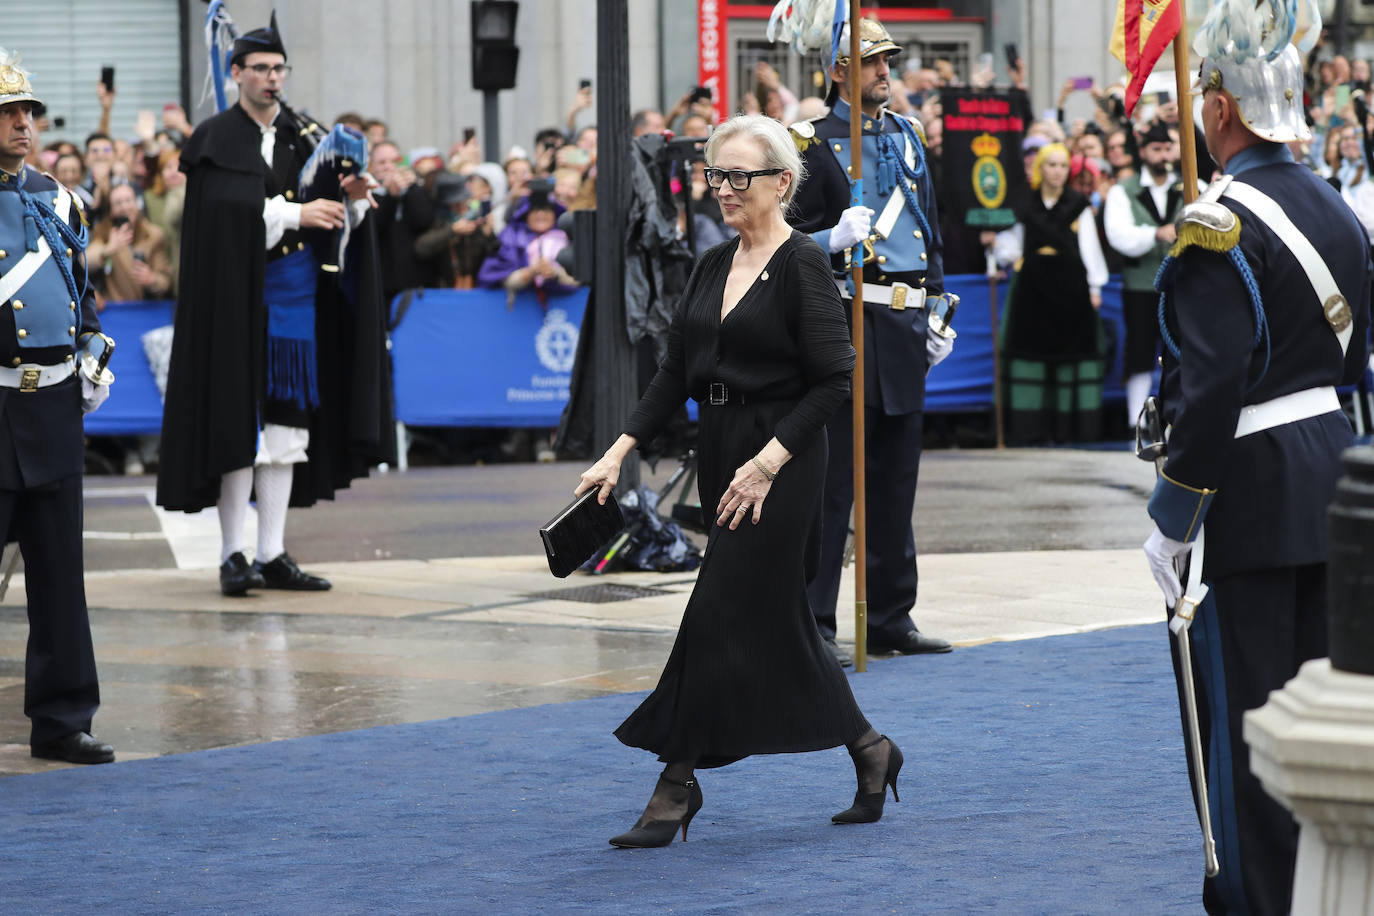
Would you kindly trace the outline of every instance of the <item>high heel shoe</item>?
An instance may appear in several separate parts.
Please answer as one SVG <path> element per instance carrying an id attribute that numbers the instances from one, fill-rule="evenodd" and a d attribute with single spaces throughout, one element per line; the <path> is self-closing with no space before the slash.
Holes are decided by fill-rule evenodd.
<path id="1" fill-rule="evenodd" d="M 850 752 L 854 760 L 859 779 L 859 788 L 850 808 L 832 816 L 832 822 L 838 824 L 872 823 L 880 820 L 884 808 L 887 787 L 891 787 L 894 801 L 900 802 L 897 790 L 897 777 L 904 760 L 901 750 L 886 735 Z M 886 739 L 890 749 L 883 782 L 878 792 L 867 793 L 863 792 L 862 765 L 857 754 L 873 746 Z"/>
<path id="2" fill-rule="evenodd" d="M 684 843 L 690 822 L 703 805 L 703 796 L 699 785 L 693 777 L 689 777 L 682 783 L 661 774 L 655 789 L 655 797 L 662 791 L 674 805 L 686 802 L 686 812 L 681 819 L 645 821 L 642 816 L 631 830 L 611 838 L 610 844 L 623 848 L 655 848 L 669 845 L 680 826 Z"/>

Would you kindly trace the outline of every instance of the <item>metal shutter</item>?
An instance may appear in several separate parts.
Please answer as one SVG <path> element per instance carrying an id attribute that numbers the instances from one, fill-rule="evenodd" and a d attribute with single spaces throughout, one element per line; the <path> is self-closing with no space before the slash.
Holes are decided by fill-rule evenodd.
<path id="1" fill-rule="evenodd" d="M 132 139 L 139 110 L 154 110 L 160 127 L 161 109 L 168 102 L 180 102 L 182 59 L 180 32 L 180 5 L 178 0 L 6 0 L 1 46 L 20 55 L 23 66 L 33 74 L 35 94 L 46 102 L 50 117 L 65 117 L 65 128 L 52 128 L 41 137 L 44 144 L 63 138 L 82 145 L 87 134 L 96 129 L 101 114 L 94 90 L 104 65 L 114 65 L 116 97 L 111 116 L 111 133 L 117 138 Z"/>

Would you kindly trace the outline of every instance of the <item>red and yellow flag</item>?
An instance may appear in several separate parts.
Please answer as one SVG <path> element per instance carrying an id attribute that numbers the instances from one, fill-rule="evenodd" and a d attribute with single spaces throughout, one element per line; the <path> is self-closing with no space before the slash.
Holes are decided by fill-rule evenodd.
<path id="1" fill-rule="evenodd" d="M 1181 4 L 1176 0 L 1118 0 L 1117 18 L 1110 47 L 1111 52 L 1124 64 L 1130 77 L 1125 96 L 1125 107 L 1128 116 L 1132 113 L 1147 79 L 1164 50 L 1181 29 Z"/>

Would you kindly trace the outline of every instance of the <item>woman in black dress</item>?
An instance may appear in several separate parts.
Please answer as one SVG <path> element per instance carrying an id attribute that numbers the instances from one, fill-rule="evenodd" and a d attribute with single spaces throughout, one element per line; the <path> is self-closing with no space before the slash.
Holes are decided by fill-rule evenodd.
<path id="1" fill-rule="evenodd" d="M 846 398 L 855 355 L 827 256 L 808 236 L 793 231 L 782 218 L 803 174 L 801 160 L 786 128 L 765 116 L 741 116 L 722 124 L 707 145 L 707 180 L 716 191 L 725 221 L 740 237 L 707 251 L 693 273 L 670 331 L 666 358 L 617 441 L 581 477 L 578 494 L 597 486 L 603 503 L 615 485 L 624 456 L 655 433 L 690 396 L 699 402 L 699 490 L 702 506 L 714 506 L 718 516 L 672 652 L 656 689 L 615 732 L 622 743 L 655 752 L 666 765 L 647 807 L 633 829 L 609 841 L 621 847 L 666 846 L 703 805 L 694 769 L 722 766 L 752 754 L 810 751 L 846 744 L 855 763 L 859 787 L 852 807 L 831 819 L 840 824 L 877 821 L 903 761 L 898 748 L 864 719 L 841 669 L 822 641 L 807 602 L 805 583 L 818 557 L 820 504 L 828 452 L 824 424 Z"/>

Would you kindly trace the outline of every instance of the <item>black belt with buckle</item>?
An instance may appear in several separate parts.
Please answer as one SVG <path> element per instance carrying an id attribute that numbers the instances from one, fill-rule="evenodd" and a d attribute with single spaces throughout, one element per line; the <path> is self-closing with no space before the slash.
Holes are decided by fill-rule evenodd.
<path id="1" fill-rule="evenodd" d="M 740 392 L 732 392 L 724 382 L 714 381 L 708 384 L 708 397 L 706 403 L 712 406 L 723 406 L 732 405 L 741 406 L 746 403 L 745 395 Z"/>

